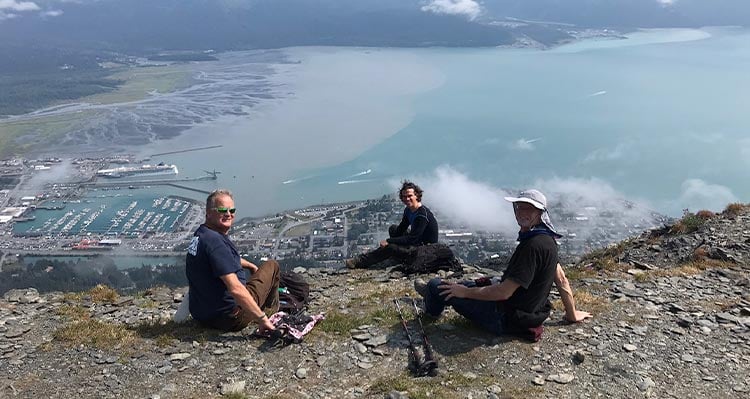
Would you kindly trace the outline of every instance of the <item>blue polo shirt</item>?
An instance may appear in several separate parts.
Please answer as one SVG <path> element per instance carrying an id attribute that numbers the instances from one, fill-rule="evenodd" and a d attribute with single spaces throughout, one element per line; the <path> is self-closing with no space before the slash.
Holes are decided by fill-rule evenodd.
<path id="1" fill-rule="evenodd" d="M 187 251 L 186 262 L 186 273 L 189 285 L 189 307 L 191 315 L 197 320 L 210 320 L 220 316 L 229 314 L 237 305 L 234 299 L 230 294 L 220 277 L 230 273 L 235 273 L 240 281 L 245 285 L 247 278 L 244 270 L 240 265 L 240 255 L 236 248 L 227 236 L 210 229 L 202 224 L 196 231 Z"/>

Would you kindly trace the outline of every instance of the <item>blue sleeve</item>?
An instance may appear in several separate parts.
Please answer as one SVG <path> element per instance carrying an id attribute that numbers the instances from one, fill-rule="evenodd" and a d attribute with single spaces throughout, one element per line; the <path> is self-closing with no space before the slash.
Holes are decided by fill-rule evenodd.
<path id="1" fill-rule="evenodd" d="M 406 232 L 409 226 L 409 220 L 407 216 L 407 211 L 405 208 L 400 224 L 397 226 L 394 237 L 398 237 L 403 236 Z M 390 238 L 386 241 L 390 242 Z"/>
<path id="2" fill-rule="evenodd" d="M 234 252 L 231 247 L 220 238 L 218 237 L 211 237 L 211 239 L 205 241 L 205 248 L 214 277 L 220 277 L 241 270 L 241 266 L 235 260 Z"/>

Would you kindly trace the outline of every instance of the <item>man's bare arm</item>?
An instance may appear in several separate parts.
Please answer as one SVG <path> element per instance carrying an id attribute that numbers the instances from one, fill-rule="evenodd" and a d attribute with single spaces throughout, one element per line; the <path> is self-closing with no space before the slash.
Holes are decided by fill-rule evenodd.
<path id="1" fill-rule="evenodd" d="M 555 284 L 561 297 L 565 311 L 565 319 L 571 322 L 579 322 L 593 316 L 590 313 L 576 310 L 575 300 L 568 280 L 560 264 L 558 262 L 555 275 Z"/>
<path id="2" fill-rule="evenodd" d="M 506 300 L 511 297 L 516 290 L 521 285 L 510 279 L 506 279 L 500 283 L 482 287 L 467 287 L 462 284 L 454 283 L 446 283 L 438 287 L 441 291 L 441 295 L 444 295 L 446 300 L 454 297 L 490 301 L 501 301 Z"/>
<path id="3" fill-rule="evenodd" d="M 261 333 L 268 330 L 275 330 L 274 326 L 270 322 L 265 314 L 250 294 L 244 284 L 238 279 L 237 275 L 233 273 L 229 273 L 220 277 L 226 286 L 229 292 L 240 307 L 255 316 Z"/>

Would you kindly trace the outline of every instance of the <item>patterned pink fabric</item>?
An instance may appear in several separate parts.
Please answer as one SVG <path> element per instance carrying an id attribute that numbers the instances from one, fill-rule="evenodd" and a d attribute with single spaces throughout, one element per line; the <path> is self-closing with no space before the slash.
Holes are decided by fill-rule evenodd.
<path id="1" fill-rule="evenodd" d="M 309 316 L 313 319 L 304 326 L 292 325 L 288 324 L 282 320 L 287 313 L 281 311 L 276 313 L 269 318 L 270 322 L 278 329 L 286 329 L 289 333 L 291 335 L 298 340 L 301 340 L 303 336 L 307 334 L 319 321 L 325 318 L 324 314 Z M 301 330 L 298 328 L 303 327 Z"/>

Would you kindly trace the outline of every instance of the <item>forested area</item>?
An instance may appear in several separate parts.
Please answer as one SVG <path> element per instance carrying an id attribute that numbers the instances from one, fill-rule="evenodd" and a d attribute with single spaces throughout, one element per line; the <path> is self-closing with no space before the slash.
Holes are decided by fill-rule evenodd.
<path id="1" fill-rule="evenodd" d="M 57 102 L 73 100 L 90 95 L 112 91 L 122 82 L 118 80 L 107 78 L 109 71 L 81 71 L 61 70 L 53 73 L 44 73 L 30 75 L 26 74 L 10 76 L 0 76 L 0 90 L 3 94 L 0 98 L 0 116 L 22 114 L 51 105 Z"/>
<path id="2" fill-rule="evenodd" d="M 121 292 L 138 292 L 153 286 L 160 285 L 174 287 L 187 286 L 184 264 L 155 266 L 145 265 L 137 268 L 118 270 L 112 258 L 102 256 L 79 261 L 40 260 L 32 264 L 22 266 L 22 262 L 14 267 L 4 266 L 0 276 L 0 295 L 11 289 L 33 287 L 40 292 L 60 291 L 65 292 L 74 292 L 87 290 L 99 284 L 107 285 Z"/>
<path id="3" fill-rule="evenodd" d="M 10 289 L 34 287 L 40 292 L 50 292 L 54 291 L 69 292 L 85 291 L 92 288 L 99 284 L 103 284 L 113 288 L 122 293 L 132 293 L 142 291 L 153 286 L 184 287 L 188 284 L 185 272 L 184 261 L 179 264 L 155 266 L 149 265 L 122 270 L 118 269 L 113 258 L 105 256 L 99 256 L 77 261 L 41 260 L 25 265 L 21 258 L 17 264 L 4 265 L 0 274 L 0 296 Z M 291 270 L 296 267 L 321 267 L 321 263 L 311 259 L 297 258 L 279 259 L 281 270 Z M 260 260 L 249 259 L 257 265 L 263 264 Z"/>

